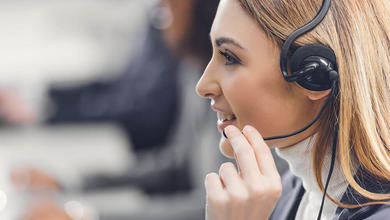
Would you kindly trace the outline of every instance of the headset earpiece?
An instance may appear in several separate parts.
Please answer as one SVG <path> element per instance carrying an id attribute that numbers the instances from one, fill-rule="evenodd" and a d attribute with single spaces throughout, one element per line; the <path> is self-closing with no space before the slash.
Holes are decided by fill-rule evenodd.
<path id="1" fill-rule="evenodd" d="M 263 140 L 271 140 L 289 137 L 300 133 L 306 130 L 318 121 L 323 112 L 334 96 L 337 85 L 337 81 L 339 77 L 337 70 L 337 63 L 335 54 L 333 50 L 321 44 L 311 44 L 302 46 L 295 51 L 289 59 L 288 58 L 292 46 L 296 39 L 312 30 L 320 24 L 326 16 L 331 6 L 331 0 L 323 0 L 321 8 L 317 15 L 311 21 L 300 28 L 292 32 L 286 39 L 281 48 L 280 63 L 281 72 L 284 78 L 288 82 L 296 82 L 303 87 L 309 90 L 316 91 L 322 91 L 332 89 L 331 93 L 315 119 L 303 128 L 299 130 L 289 134 L 265 138 Z M 333 141 L 331 165 L 325 186 L 320 208 L 317 218 L 317 220 L 321 219 L 326 193 L 333 170 L 336 152 L 338 130 L 338 126 L 336 122 L 336 129 Z M 290 68 L 288 68 L 288 61 L 290 61 Z M 291 74 L 289 74 L 288 69 L 290 69 Z"/>
<path id="2" fill-rule="evenodd" d="M 295 81 L 300 85 L 308 90 L 317 91 L 329 90 L 332 86 L 332 81 L 338 78 L 337 67 L 337 63 L 335 54 L 333 50 L 321 44 L 309 44 L 301 47 L 296 50 L 291 57 L 290 61 L 290 65 L 291 75 L 288 76 Z"/>
<path id="3" fill-rule="evenodd" d="M 331 0 L 324 0 L 321 8 L 317 15 L 311 21 L 300 28 L 292 32 L 286 39 L 281 49 L 280 62 L 281 71 L 284 78 L 287 82 L 296 82 L 306 89 L 316 91 L 321 91 L 329 89 L 334 85 L 333 81 L 338 79 L 336 55 L 333 50 L 321 44 L 311 44 L 302 46 L 295 51 L 290 58 L 288 57 L 292 46 L 296 39 L 312 30 L 321 23 L 326 16 L 331 5 Z M 290 62 L 289 68 L 291 71 L 290 75 L 288 71 L 288 59 Z"/>

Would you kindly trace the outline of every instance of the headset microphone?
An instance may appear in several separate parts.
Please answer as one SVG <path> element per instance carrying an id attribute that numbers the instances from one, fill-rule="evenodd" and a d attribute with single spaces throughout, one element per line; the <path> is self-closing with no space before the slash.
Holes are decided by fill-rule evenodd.
<path id="1" fill-rule="evenodd" d="M 285 135 L 269 137 L 264 138 L 264 140 L 271 140 L 285 138 L 301 133 L 311 127 L 314 123 L 318 121 L 320 117 L 332 99 L 338 89 L 338 83 L 339 75 L 337 71 L 337 63 L 334 51 L 330 48 L 321 44 L 309 44 L 300 47 L 293 52 L 289 60 L 290 49 L 297 38 L 312 30 L 321 23 L 326 16 L 331 6 L 331 0 L 324 0 L 320 10 L 313 20 L 290 34 L 286 39 L 282 47 L 280 59 L 280 64 L 282 75 L 287 82 L 296 82 L 304 88 L 313 91 L 322 91 L 331 89 L 331 93 L 315 119 L 303 128 L 297 131 Z M 338 135 L 338 122 L 336 122 L 334 135 L 333 136 L 332 155 L 330 169 L 326 182 L 320 208 L 317 219 L 320 220 L 324 204 L 326 193 L 332 173 L 333 173 Z M 291 73 L 290 75 L 288 72 L 288 60 Z M 227 138 L 224 130 L 223 135 Z"/>

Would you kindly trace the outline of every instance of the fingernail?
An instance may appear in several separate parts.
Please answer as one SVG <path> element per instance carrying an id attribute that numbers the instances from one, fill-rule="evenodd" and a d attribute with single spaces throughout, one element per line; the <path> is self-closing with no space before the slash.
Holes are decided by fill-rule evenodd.
<path id="1" fill-rule="evenodd" d="M 232 125 L 228 125 L 225 129 L 228 133 L 232 132 L 236 129 L 238 129 L 236 127 Z"/>
<path id="2" fill-rule="evenodd" d="M 228 126 L 223 130 L 223 135 L 224 133 L 225 138 L 228 138 L 226 134 L 226 132 L 230 133 L 236 128 L 234 126 L 230 125 Z"/>
<path id="3" fill-rule="evenodd" d="M 249 132 L 254 131 L 254 128 L 252 126 L 248 125 L 247 125 L 243 128 L 243 132 Z"/>

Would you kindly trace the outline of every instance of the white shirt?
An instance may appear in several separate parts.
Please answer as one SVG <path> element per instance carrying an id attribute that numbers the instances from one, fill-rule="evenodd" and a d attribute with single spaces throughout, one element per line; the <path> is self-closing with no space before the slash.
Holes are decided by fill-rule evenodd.
<path id="1" fill-rule="evenodd" d="M 297 211 L 296 218 L 298 220 L 310 220 L 317 219 L 317 217 L 321 204 L 323 193 L 318 186 L 313 172 L 312 157 L 312 151 L 314 146 L 316 135 L 314 135 L 293 146 L 283 149 L 276 149 L 277 154 L 288 162 L 291 172 L 302 180 L 305 192 Z M 330 180 L 327 192 L 333 199 L 340 201 L 347 188 L 348 183 L 342 171 L 338 160 L 336 159 L 334 170 Z M 331 220 L 336 211 L 337 207 L 333 202 L 326 198 L 324 204 L 321 220 Z M 330 166 L 331 158 L 331 146 L 328 146 L 329 149 L 324 161 L 322 172 L 322 181 L 325 186 Z"/>

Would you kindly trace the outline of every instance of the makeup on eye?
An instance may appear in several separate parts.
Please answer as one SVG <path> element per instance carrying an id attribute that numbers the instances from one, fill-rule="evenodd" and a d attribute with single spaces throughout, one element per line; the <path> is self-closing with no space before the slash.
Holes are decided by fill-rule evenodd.
<path id="1" fill-rule="evenodd" d="M 241 64 L 241 60 L 231 52 L 230 51 L 226 49 L 225 51 L 219 50 L 219 52 L 226 60 L 226 61 L 225 65 L 230 66 L 230 65 Z"/>

